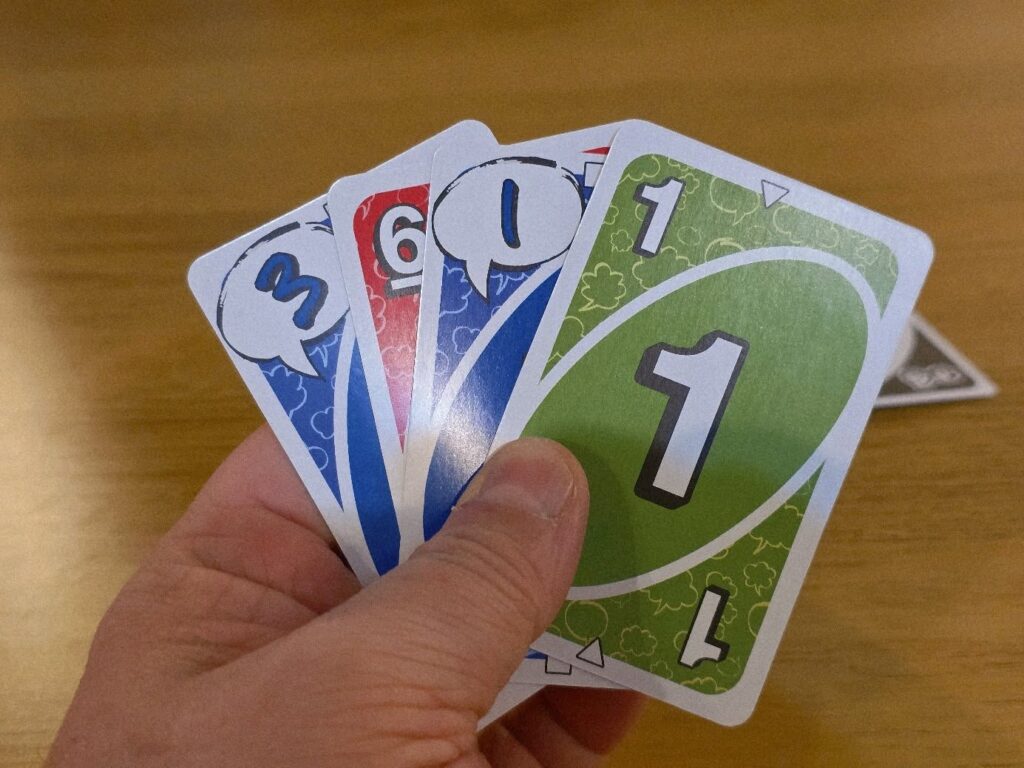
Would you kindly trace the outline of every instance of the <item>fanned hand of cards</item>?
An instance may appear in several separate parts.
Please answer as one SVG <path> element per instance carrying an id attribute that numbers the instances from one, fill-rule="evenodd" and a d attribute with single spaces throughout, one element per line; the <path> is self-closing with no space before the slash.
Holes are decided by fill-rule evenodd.
<path id="1" fill-rule="evenodd" d="M 513 145 L 500 145 L 482 123 L 459 123 L 375 169 L 339 180 L 322 196 L 197 259 L 188 276 L 196 298 L 363 584 L 387 572 L 440 529 L 463 488 L 491 452 L 520 435 L 546 435 L 573 449 L 591 480 L 591 510 L 586 542 L 574 583 L 555 622 L 536 643 L 485 722 L 547 684 L 631 687 L 723 724 L 741 723 L 752 711 L 816 546 L 873 405 L 888 406 L 992 396 L 994 385 L 912 310 L 933 255 L 922 232 L 647 122 L 628 121 Z"/>

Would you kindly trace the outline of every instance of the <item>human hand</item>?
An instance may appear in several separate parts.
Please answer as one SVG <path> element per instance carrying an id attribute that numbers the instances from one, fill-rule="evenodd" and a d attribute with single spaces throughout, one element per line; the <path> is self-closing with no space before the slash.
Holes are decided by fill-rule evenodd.
<path id="1" fill-rule="evenodd" d="M 567 450 L 547 440 L 522 440 L 500 449 L 474 480 L 441 532 L 396 570 L 363 590 L 332 548 L 331 535 L 270 431 L 264 426 L 228 458 L 118 596 L 97 630 L 83 678 L 49 757 L 52 768 L 321 766 L 402 767 L 446 765 L 461 768 L 594 765 L 621 738 L 639 709 L 641 698 L 632 692 L 548 688 L 478 735 L 477 724 L 534 640 L 557 613 L 575 571 L 586 523 L 588 492 L 583 470 Z"/>

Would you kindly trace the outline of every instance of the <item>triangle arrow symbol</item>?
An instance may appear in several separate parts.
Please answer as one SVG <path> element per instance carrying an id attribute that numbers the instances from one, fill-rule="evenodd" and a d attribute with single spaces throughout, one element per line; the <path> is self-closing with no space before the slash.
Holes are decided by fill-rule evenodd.
<path id="1" fill-rule="evenodd" d="M 573 669 L 571 665 L 561 660 L 549 656 L 545 656 L 545 663 L 544 668 L 545 674 L 552 675 L 560 675 L 567 676 L 571 675 Z"/>
<path id="2" fill-rule="evenodd" d="M 777 184 L 766 180 L 762 180 L 762 191 L 765 209 L 770 207 L 788 194 L 790 190 Z"/>
<path id="3" fill-rule="evenodd" d="M 598 667 L 604 667 L 604 658 L 599 636 L 589 643 L 576 654 L 576 658 Z"/>

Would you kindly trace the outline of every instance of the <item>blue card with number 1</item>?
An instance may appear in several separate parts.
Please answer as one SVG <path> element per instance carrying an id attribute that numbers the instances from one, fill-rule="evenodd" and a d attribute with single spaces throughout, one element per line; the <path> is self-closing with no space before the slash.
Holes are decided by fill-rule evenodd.
<path id="1" fill-rule="evenodd" d="M 573 239 L 619 124 L 610 124 L 503 147 L 488 137 L 444 145 L 435 155 L 431 178 L 430 216 L 423 260 L 423 281 L 405 490 L 407 504 L 423 510 L 423 539 L 431 538 L 444 522 L 454 501 L 487 455 L 499 421 L 565 255 Z"/>

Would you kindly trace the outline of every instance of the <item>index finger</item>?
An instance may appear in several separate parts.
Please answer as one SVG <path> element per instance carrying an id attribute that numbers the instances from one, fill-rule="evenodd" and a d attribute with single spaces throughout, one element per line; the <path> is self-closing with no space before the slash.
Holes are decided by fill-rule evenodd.
<path id="1" fill-rule="evenodd" d="M 244 508 L 255 506 L 269 511 L 314 533 L 325 542 L 333 546 L 334 540 L 328 527 L 283 449 L 268 425 L 264 424 L 243 441 L 218 468 L 197 496 L 197 501 L 207 502 L 220 509 Z"/>

